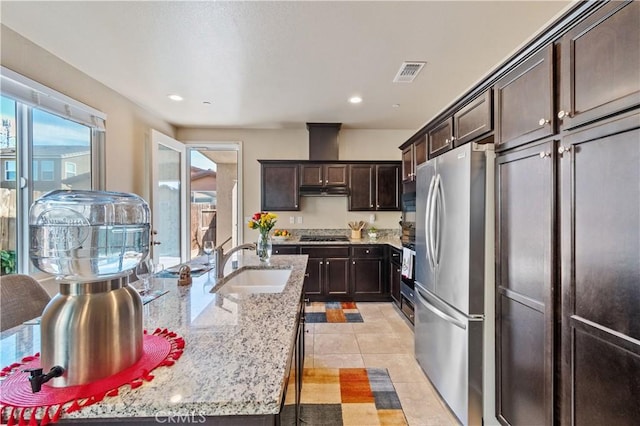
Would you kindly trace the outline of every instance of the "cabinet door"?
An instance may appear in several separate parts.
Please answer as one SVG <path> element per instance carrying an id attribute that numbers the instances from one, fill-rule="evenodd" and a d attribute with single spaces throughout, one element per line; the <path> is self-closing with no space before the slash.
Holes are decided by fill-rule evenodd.
<path id="1" fill-rule="evenodd" d="M 528 59 L 496 83 L 495 88 L 494 99 L 496 106 L 496 146 L 510 147 L 546 137 L 554 133 L 553 94 L 553 45 L 550 45 Z"/>
<path id="2" fill-rule="evenodd" d="M 623 2 L 612 2 L 578 25 L 565 35 L 561 41 L 561 97 L 558 115 L 564 128 L 570 128 L 640 104 L 640 2 L 634 1 L 629 3 Z"/>
<path id="3" fill-rule="evenodd" d="M 497 416 L 504 424 L 523 424 L 552 425 L 553 393 L 553 325 L 554 239 L 554 142 L 549 142 L 497 157 L 496 166 L 496 316 L 496 362 Z"/>
<path id="4" fill-rule="evenodd" d="M 305 295 L 322 295 L 322 280 L 324 273 L 324 259 L 320 258 L 313 258 L 309 257 L 308 259 L 304 282 L 304 287 Z"/>
<path id="5" fill-rule="evenodd" d="M 453 146 L 453 118 L 448 118 L 429 131 L 429 158 L 445 152 Z"/>
<path id="6" fill-rule="evenodd" d="M 415 179 L 414 158 L 414 148 L 413 144 L 405 148 L 402 152 L 402 180 L 405 182 L 413 181 Z"/>
<path id="7" fill-rule="evenodd" d="M 348 285 L 349 281 L 349 270 L 348 266 L 349 262 L 349 258 L 325 258 L 325 271 L 324 294 L 327 295 L 346 295 L 349 291 Z"/>
<path id="8" fill-rule="evenodd" d="M 298 173 L 298 168 L 297 164 L 262 164 L 261 199 L 261 211 L 294 211 L 299 210 L 299 196 Z"/>
<path id="9" fill-rule="evenodd" d="M 477 98 L 454 114 L 455 147 L 471 141 L 479 137 L 488 133 L 492 130 L 492 116 L 491 91 L 489 90 L 483 95 Z"/>
<path id="10" fill-rule="evenodd" d="M 300 164 L 300 175 L 301 185 L 308 186 L 323 186 L 324 184 L 323 165 L 319 164 Z"/>
<path id="11" fill-rule="evenodd" d="M 376 210 L 400 211 L 401 193 L 400 170 L 399 165 L 384 165 L 380 164 L 375 166 L 376 180 L 375 190 L 376 194 Z"/>
<path id="12" fill-rule="evenodd" d="M 427 135 L 425 134 L 418 140 L 414 144 L 414 168 L 413 172 L 415 173 L 417 166 L 423 163 L 427 160 Z M 414 179 L 415 181 L 415 174 Z"/>
<path id="13" fill-rule="evenodd" d="M 640 416 L 640 169 L 640 114 L 610 122 L 605 126 L 592 127 L 564 139 L 561 146 L 563 153 L 559 161 L 560 178 L 561 228 L 561 265 L 563 352 L 561 381 L 565 386 L 563 390 L 563 415 L 561 423 L 575 425 L 636 425 Z"/>
<path id="14" fill-rule="evenodd" d="M 368 259 L 356 258 L 352 260 L 351 271 L 351 278 L 353 285 L 353 293 L 355 296 L 360 295 L 380 295 L 384 293 L 383 264 L 383 259 Z"/>
<path id="15" fill-rule="evenodd" d="M 324 182 L 325 186 L 347 186 L 348 166 L 345 164 L 328 164 L 324 166 Z"/>
<path id="16" fill-rule="evenodd" d="M 375 166 L 368 164 L 351 164 L 349 172 L 349 185 L 350 189 L 349 198 L 349 211 L 362 211 L 375 210 L 374 202 L 375 198 L 374 189 L 374 180 Z"/>

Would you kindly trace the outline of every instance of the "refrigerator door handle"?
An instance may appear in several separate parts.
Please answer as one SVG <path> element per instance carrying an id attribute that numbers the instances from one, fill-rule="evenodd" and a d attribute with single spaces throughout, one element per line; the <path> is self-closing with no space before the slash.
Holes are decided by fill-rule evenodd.
<path id="1" fill-rule="evenodd" d="M 438 173 L 433 196 L 435 205 L 434 210 L 436 214 L 434 238 L 434 252 L 433 256 L 435 265 L 438 266 L 440 261 L 440 255 L 442 231 L 442 223 L 444 220 L 444 215 L 443 206 L 444 202 L 443 197 L 441 175 Z"/>
<path id="2" fill-rule="evenodd" d="M 425 232 L 426 236 L 425 240 L 427 251 L 427 257 L 432 270 L 435 269 L 434 253 L 433 252 L 434 248 L 432 246 L 432 224 L 433 196 L 436 181 L 436 177 L 432 176 L 427 196 L 427 202 L 425 220 Z"/>
<path id="3" fill-rule="evenodd" d="M 423 306 L 442 319 L 464 330 L 466 329 L 466 324 L 451 316 L 442 311 L 427 301 L 422 294 L 420 289 L 416 285 L 415 292 L 416 298 Z"/>

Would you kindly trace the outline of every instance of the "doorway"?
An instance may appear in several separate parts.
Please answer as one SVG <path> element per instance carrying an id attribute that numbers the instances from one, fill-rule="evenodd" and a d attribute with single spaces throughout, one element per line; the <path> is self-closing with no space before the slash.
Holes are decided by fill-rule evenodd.
<path id="1" fill-rule="evenodd" d="M 215 247 L 222 246 L 227 250 L 242 241 L 242 223 L 239 215 L 242 210 L 241 205 L 241 143 L 199 143 L 187 145 L 188 178 L 187 185 L 189 220 L 189 259 L 203 255 L 202 249 L 204 241 L 212 241 Z"/>

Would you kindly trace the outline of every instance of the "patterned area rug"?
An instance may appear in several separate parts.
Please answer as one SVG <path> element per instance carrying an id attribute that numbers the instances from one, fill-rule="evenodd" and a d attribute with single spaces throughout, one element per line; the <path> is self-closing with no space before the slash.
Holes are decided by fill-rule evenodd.
<path id="1" fill-rule="evenodd" d="M 337 369 L 313 368 L 304 370 L 303 382 L 301 395 L 300 424 L 314 426 L 353 426 L 408 425 L 396 392 L 386 369 L 380 368 L 345 368 Z"/>
<path id="2" fill-rule="evenodd" d="M 358 310 L 355 302 L 311 302 L 311 304 L 305 307 L 305 321 L 308 323 L 340 323 L 363 322 L 363 319 Z"/>

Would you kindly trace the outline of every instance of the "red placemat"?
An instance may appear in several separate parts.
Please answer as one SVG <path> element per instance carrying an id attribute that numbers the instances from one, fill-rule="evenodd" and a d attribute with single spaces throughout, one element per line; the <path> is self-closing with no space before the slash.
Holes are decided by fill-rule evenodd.
<path id="1" fill-rule="evenodd" d="M 159 366 L 171 366 L 182 354 L 184 347 L 184 340 L 166 329 L 156 329 L 151 335 L 145 331 L 143 338 L 143 355 L 135 364 L 112 376 L 88 384 L 57 388 L 44 384 L 40 392 L 32 393 L 28 373 L 21 371 L 30 368 L 40 368 L 40 354 L 25 358 L 19 363 L 15 363 L 1 370 L 0 376 L 7 376 L 0 384 L 0 410 L 3 420 L 9 425 L 37 425 L 39 418 L 41 426 L 57 421 L 63 413 L 69 413 L 101 401 L 107 396 L 116 396 L 120 387 L 128 384 L 134 389 L 142 385 L 144 381 L 151 381 L 154 377 L 150 372 Z"/>

